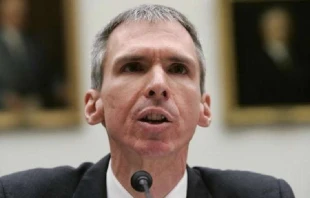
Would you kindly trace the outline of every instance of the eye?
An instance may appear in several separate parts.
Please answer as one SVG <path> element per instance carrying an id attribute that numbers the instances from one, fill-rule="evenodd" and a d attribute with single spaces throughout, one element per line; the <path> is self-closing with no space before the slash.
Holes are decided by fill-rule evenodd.
<path id="1" fill-rule="evenodd" d="M 130 62 L 132 63 L 127 63 L 122 67 L 121 72 L 127 72 L 129 73 L 140 72 L 144 71 L 144 69 L 143 65 L 142 65 L 138 62 Z"/>
<path id="2" fill-rule="evenodd" d="M 175 63 L 171 65 L 168 70 L 170 73 L 177 74 L 187 74 L 188 72 L 188 71 L 185 65 L 180 63 Z"/>

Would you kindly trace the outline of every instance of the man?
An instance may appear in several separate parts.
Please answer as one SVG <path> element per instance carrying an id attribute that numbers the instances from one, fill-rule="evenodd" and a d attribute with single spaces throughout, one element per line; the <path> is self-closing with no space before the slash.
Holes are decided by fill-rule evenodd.
<path id="1" fill-rule="evenodd" d="M 240 60 L 244 59 L 240 64 L 240 100 L 242 104 L 259 106 L 264 105 L 281 105 L 308 104 L 310 100 L 309 93 L 309 55 L 304 45 L 300 46 L 295 34 L 301 29 L 296 27 L 293 15 L 287 8 L 276 6 L 268 8 L 262 12 L 259 18 L 259 22 L 258 26 L 261 43 L 256 47 L 251 44 L 246 46 L 248 50 Z"/>
<path id="2" fill-rule="evenodd" d="M 42 47 L 28 30 L 28 18 L 30 11 L 29 1 L 25 0 L 0 0 L 0 84 L 0 110 L 13 111 L 19 111 L 26 110 L 30 108 L 37 108 L 61 106 L 63 103 L 60 98 L 58 92 L 62 91 L 63 88 L 58 77 L 55 81 L 56 76 L 46 61 L 47 57 Z"/>
<path id="3" fill-rule="evenodd" d="M 182 14 L 171 8 L 157 5 L 142 5 L 124 12 L 115 18 L 99 33 L 94 46 L 92 66 L 92 88 L 85 95 L 85 114 L 87 122 L 92 125 L 101 123 L 106 129 L 108 134 L 111 153 L 96 164 L 86 163 L 75 169 L 68 167 L 61 167 L 54 169 L 36 169 L 15 174 L 1 178 L 0 197 L 72 197 L 76 198 L 89 197 L 93 198 L 106 197 L 110 198 L 127 197 L 144 197 L 144 194 L 136 191 L 131 187 L 130 180 L 132 175 L 139 170 L 145 170 L 153 176 L 153 184 L 150 190 L 152 197 L 157 198 L 165 197 L 172 198 L 188 197 L 192 198 L 257 197 L 271 198 L 282 197 L 290 198 L 294 196 L 292 191 L 287 182 L 270 177 L 247 172 L 223 171 L 204 168 L 191 168 L 186 166 L 188 146 L 197 125 L 208 127 L 211 121 L 210 102 L 210 96 L 204 92 L 204 60 L 201 46 L 193 26 Z"/>
<path id="4" fill-rule="evenodd" d="M 25 0 L 2 0 L 0 3 L 0 16 L 1 21 L 0 36 L 0 109 L 9 110 L 20 110 L 27 106 L 40 106 L 41 100 L 39 90 L 39 84 L 38 80 L 40 71 L 40 67 L 39 63 L 41 55 L 40 50 L 31 37 L 25 34 L 26 17 L 28 12 L 28 7 Z"/>

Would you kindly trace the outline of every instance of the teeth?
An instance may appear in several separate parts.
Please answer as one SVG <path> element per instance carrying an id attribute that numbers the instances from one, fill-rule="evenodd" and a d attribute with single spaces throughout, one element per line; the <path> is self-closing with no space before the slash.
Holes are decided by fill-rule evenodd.
<path id="1" fill-rule="evenodd" d="M 155 121 L 162 120 L 166 119 L 164 118 L 166 117 L 160 114 L 155 114 L 153 113 L 146 116 L 147 121 L 148 120 L 154 120 Z"/>

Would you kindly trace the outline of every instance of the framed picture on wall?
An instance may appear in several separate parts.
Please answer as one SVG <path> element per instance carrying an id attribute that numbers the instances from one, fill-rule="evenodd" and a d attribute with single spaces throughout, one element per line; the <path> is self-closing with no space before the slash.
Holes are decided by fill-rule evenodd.
<path id="1" fill-rule="evenodd" d="M 310 122 L 310 19 L 310 0 L 221 0 L 222 23 L 223 55 L 225 56 L 223 64 L 223 69 L 226 99 L 225 102 L 226 107 L 225 113 L 228 124 L 235 125 L 269 124 L 278 123 L 303 123 Z"/>
<path id="2" fill-rule="evenodd" d="M 74 1 L 68 0 L 55 0 L 51 1 L 31 0 L 0 0 L 0 15 L 1 19 L 0 28 L 0 129 L 23 127 L 38 127 L 42 128 L 51 127 L 61 127 L 78 124 L 79 119 L 78 108 L 77 81 L 76 42 L 75 38 L 74 25 Z"/>

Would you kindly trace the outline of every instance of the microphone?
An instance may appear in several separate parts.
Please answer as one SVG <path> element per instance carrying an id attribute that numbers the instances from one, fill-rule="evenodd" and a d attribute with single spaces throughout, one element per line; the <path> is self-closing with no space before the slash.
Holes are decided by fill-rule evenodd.
<path id="1" fill-rule="evenodd" d="M 131 178 L 131 184 L 132 188 L 139 192 L 144 192 L 146 198 L 152 198 L 150 194 L 149 190 L 152 185 L 152 179 L 151 175 L 148 172 L 141 170 L 134 173 Z"/>

